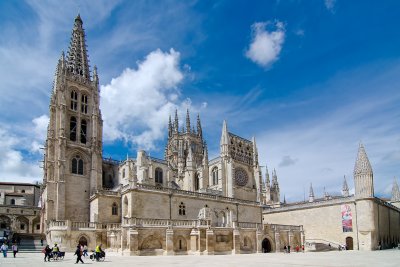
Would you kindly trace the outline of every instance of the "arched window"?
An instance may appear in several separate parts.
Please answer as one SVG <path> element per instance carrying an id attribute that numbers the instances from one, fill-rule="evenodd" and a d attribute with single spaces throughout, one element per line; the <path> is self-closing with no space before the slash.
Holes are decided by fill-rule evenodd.
<path id="1" fill-rule="evenodd" d="M 70 140 L 72 141 L 76 141 L 77 127 L 77 122 L 75 117 L 71 117 L 70 120 Z"/>
<path id="2" fill-rule="evenodd" d="M 116 203 L 114 202 L 112 205 L 112 215 L 118 215 L 118 207 Z"/>
<path id="3" fill-rule="evenodd" d="M 128 216 L 128 208 L 129 204 L 127 196 L 124 196 L 123 209 L 123 214 L 124 216 Z"/>
<path id="4" fill-rule="evenodd" d="M 122 178 L 125 178 L 125 169 L 123 169 L 122 172 Z"/>
<path id="5" fill-rule="evenodd" d="M 195 175 L 195 179 L 194 183 L 195 181 L 195 185 L 194 188 L 195 186 L 195 191 L 198 191 L 200 186 L 200 182 L 199 175 L 197 172 Z"/>
<path id="6" fill-rule="evenodd" d="M 185 210 L 185 206 L 183 202 L 181 202 L 179 206 L 179 215 L 185 215 L 186 214 Z"/>
<path id="7" fill-rule="evenodd" d="M 82 119 L 84 120 L 81 120 L 81 128 L 80 139 L 81 143 L 86 144 L 87 136 L 87 124 L 86 120 Z"/>
<path id="8" fill-rule="evenodd" d="M 72 164 L 71 171 L 74 175 L 75 174 L 83 175 L 83 160 L 79 157 L 81 156 L 77 155 L 72 159 Z"/>
<path id="9" fill-rule="evenodd" d="M 11 205 L 15 205 L 15 199 L 11 199 Z"/>
<path id="10" fill-rule="evenodd" d="M 73 90 L 72 92 L 71 90 L 71 101 L 70 105 L 71 109 L 75 111 L 77 110 L 78 102 L 78 96 L 77 92 Z"/>
<path id="11" fill-rule="evenodd" d="M 81 112 L 85 114 L 89 113 L 88 112 L 88 99 L 87 95 L 82 94 L 81 99 Z"/>
<path id="12" fill-rule="evenodd" d="M 158 184 L 162 184 L 163 182 L 163 172 L 161 168 L 156 168 L 155 171 L 155 183 Z"/>
<path id="13" fill-rule="evenodd" d="M 212 183 L 213 185 L 217 185 L 218 183 L 218 168 L 216 167 L 215 166 L 212 170 Z"/>

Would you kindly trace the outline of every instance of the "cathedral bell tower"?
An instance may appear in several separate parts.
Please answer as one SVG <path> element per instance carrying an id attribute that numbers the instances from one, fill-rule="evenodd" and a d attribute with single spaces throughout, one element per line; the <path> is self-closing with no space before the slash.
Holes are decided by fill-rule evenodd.
<path id="1" fill-rule="evenodd" d="M 85 33 L 80 15 L 75 18 L 69 49 L 67 56 L 62 53 L 57 65 L 50 102 L 49 122 L 45 146 L 44 165 L 42 217 L 43 221 L 58 220 L 89 221 L 89 198 L 101 187 L 102 149 L 102 120 L 99 105 L 99 83 L 96 66 L 91 77 L 89 67 L 89 63 L 85 41 Z"/>

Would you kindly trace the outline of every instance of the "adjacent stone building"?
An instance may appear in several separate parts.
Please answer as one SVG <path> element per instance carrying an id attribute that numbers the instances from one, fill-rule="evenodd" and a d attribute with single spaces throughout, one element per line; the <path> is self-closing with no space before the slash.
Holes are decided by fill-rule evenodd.
<path id="1" fill-rule="evenodd" d="M 350 195 L 346 179 L 344 179 L 342 191 L 342 196 L 331 196 L 324 191 L 324 198 L 315 199 L 312 185 L 310 186 L 309 201 L 286 204 L 279 207 L 265 207 L 263 212 L 264 222 L 276 223 L 297 224 L 303 225 L 306 237 L 305 242 L 309 249 L 313 249 L 318 250 L 318 246 L 322 247 L 330 245 L 336 247 L 346 245 L 348 249 L 367 250 L 374 250 L 380 248 L 389 248 L 400 242 L 400 209 L 394 205 L 399 203 L 399 196 L 397 183 L 394 181 L 392 193 L 392 204 L 384 200 L 374 196 L 374 186 L 373 171 L 365 150 L 364 146 L 360 144 L 354 170 L 354 175 L 355 195 Z"/>
<path id="2" fill-rule="evenodd" d="M 10 236 L 16 233 L 25 234 L 40 234 L 42 230 L 40 223 L 40 212 L 41 210 L 39 206 L 40 192 L 40 186 L 36 184 L 4 182 L 0 182 L 0 236 L 12 237 Z"/>

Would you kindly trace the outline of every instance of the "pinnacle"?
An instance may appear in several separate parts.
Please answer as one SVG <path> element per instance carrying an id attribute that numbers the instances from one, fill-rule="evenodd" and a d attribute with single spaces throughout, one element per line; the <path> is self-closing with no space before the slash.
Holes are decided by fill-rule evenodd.
<path id="1" fill-rule="evenodd" d="M 361 174 L 368 174 L 372 173 L 372 168 L 367 155 L 364 147 L 362 143 L 360 143 L 358 151 L 358 153 L 354 169 L 354 175 Z"/>

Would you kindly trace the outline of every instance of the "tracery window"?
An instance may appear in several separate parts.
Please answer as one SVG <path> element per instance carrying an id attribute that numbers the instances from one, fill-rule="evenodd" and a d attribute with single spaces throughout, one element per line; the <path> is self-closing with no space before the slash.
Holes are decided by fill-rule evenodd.
<path id="1" fill-rule="evenodd" d="M 182 201 L 179 206 L 179 215 L 186 215 L 185 209 L 185 205 Z"/>
<path id="2" fill-rule="evenodd" d="M 71 171 L 74 175 L 75 174 L 83 175 L 83 160 L 79 157 L 81 156 L 77 155 L 72 159 L 72 164 Z"/>
<path id="3" fill-rule="evenodd" d="M 15 205 L 15 199 L 11 199 L 11 205 Z"/>
<path id="4" fill-rule="evenodd" d="M 114 202 L 112 205 L 112 215 L 118 215 L 118 207 L 116 203 Z"/>
<path id="5" fill-rule="evenodd" d="M 156 168 L 155 171 L 155 183 L 158 184 L 162 184 L 163 182 L 163 172 L 161 168 Z"/>
<path id="6" fill-rule="evenodd" d="M 81 99 L 81 111 L 83 114 L 87 114 L 88 112 L 88 96 L 84 94 L 82 94 Z"/>
<path id="7" fill-rule="evenodd" d="M 197 172 L 195 175 L 195 183 L 194 188 L 195 186 L 195 191 L 198 191 L 199 190 L 200 182 L 199 175 Z"/>
<path id="8" fill-rule="evenodd" d="M 71 93 L 71 99 L 70 108 L 75 111 L 77 110 L 78 102 L 78 93 L 76 91 L 72 90 Z"/>
<path id="9" fill-rule="evenodd" d="M 84 120 L 81 120 L 81 128 L 80 139 L 81 143 L 86 144 L 87 138 L 87 124 L 86 120 L 82 119 Z"/>
<path id="10" fill-rule="evenodd" d="M 216 167 L 215 166 L 212 170 L 212 181 L 213 183 L 211 184 L 216 185 L 218 184 L 218 168 Z"/>
<path id="11" fill-rule="evenodd" d="M 76 137 L 77 133 L 76 134 L 77 128 L 77 122 L 75 117 L 71 117 L 70 120 L 70 140 L 72 141 L 76 141 Z"/>

